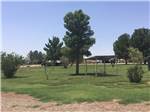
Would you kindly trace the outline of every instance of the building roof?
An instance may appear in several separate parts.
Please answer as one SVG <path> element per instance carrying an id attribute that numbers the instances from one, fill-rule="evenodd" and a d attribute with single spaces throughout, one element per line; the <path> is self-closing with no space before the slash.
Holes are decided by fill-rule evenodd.
<path id="1" fill-rule="evenodd" d="M 114 55 L 99 55 L 101 56 L 96 55 L 98 56 L 87 57 L 83 59 L 88 60 L 107 60 L 117 57 Z"/>

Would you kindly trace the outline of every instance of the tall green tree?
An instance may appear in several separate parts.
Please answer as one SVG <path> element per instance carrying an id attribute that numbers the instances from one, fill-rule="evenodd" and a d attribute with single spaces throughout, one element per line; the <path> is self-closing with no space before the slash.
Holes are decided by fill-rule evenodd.
<path id="1" fill-rule="evenodd" d="M 56 60 L 59 60 L 61 56 L 61 49 L 63 44 L 64 43 L 60 42 L 59 38 L 54 36 L 52 39 L 48 39 L 48 43 L 46 44 L 45 45 L 44 50 L 46 51 L 47 55 L 47 59 L 52 61 L 54 65 L 55 63 L 56 65 Z"/>
<path id="2" fill-rule="evenodd" d="M 129 57 L 128 49 L 130 45 L 130 35 L 126 33 L 123 34 L 117 38 L 119 39 L 115 41 L 113 45 L 113 47 L 115 54 L 118 58 L 120 58 L 124 59 L 126 64 L 127 64 L 127 61 Z"/>
<path id="3" fill-rule="evenodd" d="M 131 41 L 131 46 L 135 48 L 137 48 L 142 52 L 144 57 L 147 58 L 145 57 L 150 56 L 150 29 L 146 28 L 138 28 L 140 29 L 135 29 L 135 31 L 134 31 L 130 40 L 131 40 L 130 43 Z"/>
<path id="4" fill-rule="evenodd" d="M 90 17 L 87 15 L 81 10 L 77 10 L 74 12 L 70 12 L 65 15 L 64 20 L 64 26 L 67 30 L 65 35 L 63 39 L 65 43 L 66 47 L 70 48 L 72 53 L 73 53 L 72 56 L 73 54 L 76 64 L 76 74 L 79 74 L 79 65 L 80 59 L 81 57 L 82 59 L 83 55 L 89 55 L 91 54 L 89 50 L 90 47 L 95 43 L 95 39 L 91 37 L 94 33 L 89 24 Z"/>

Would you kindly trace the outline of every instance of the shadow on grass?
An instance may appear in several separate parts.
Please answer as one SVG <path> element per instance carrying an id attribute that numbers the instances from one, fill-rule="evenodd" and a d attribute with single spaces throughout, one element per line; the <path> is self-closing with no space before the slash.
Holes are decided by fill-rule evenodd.
<path id="1" fill-rule="evenodd" d="M 86 73 L 81 73 L 79 74 L 69 74 L 72 76 L 94 76 L 105 77 L 109 77 L 118 76 L 120 75 L 109 74 L 99 73 L 95 74 L 97 73 L 90 73 L 84 74 Z"/>
<path id="2" fill-rule="evenodd" d="M 30 76 L 16 76 L 9 78 L 5 78 L 7 77 L 2 76 L 1 79 L 11 79 L 24 78 L 28 78 Z"/>

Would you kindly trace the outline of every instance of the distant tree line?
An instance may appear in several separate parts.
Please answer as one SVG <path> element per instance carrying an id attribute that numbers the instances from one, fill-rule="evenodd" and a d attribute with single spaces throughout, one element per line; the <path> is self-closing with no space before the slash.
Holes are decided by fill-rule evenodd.
<path id="1" fill-rule="evenodd" d="M 36 51 L 32 51 L 32 50 L 28 53 L 27 58 L 27 63 L 30 64 L 41 64 L 43 61 L 45 57 L 45 53 L 44 55 L 41 51 L 34 50 Z"/>

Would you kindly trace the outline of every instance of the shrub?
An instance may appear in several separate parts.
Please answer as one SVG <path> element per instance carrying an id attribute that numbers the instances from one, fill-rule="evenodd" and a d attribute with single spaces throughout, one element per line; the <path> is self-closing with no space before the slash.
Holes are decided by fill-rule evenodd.
<path id="1" fill-rule="evenodd" d="M 143 61 L 143 56 L 142 52 L 141 52 L 136 48 L 131 47 L 127 50 L 129 51 L 129 55 L 131 62 L 138 64 L 141 64 Z"/>
<path id="2" fill-rule="evenodd" d="M 144 72 L 141 66 L 139 65 L 135 65 L 134 67 L 130 67 L 128 70 L 128 77 L 130 82 L 140 83 L 139 82 L 141 81 L 142 77 L 142 75 Z"/>
<path id="3" fill-rule="evenodd" d="M 5 77 L 8 78 L 12 78 L 15 74 L 17 70 L 19 67 L 19 66 L 23 61 L 22 62 L 22 57 L 17 55 L 13 53 L 9 54 L 3 53 L 1 55 L 1 66 L 2 72 L 3 72 Z"/>
<path id="4" fill-rule="evenodd" d="M 63 56 L 61 58 L 62 65 L 63 63 L 64 68 L 67 68 L 69 64 L 69 59 L 67 57 Z"/>

